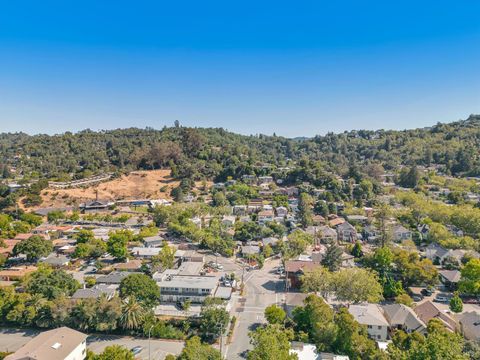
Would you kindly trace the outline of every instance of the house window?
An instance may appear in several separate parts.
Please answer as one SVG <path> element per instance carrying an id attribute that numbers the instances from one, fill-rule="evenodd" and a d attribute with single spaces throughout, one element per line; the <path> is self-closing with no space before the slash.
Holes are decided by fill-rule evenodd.
<path id="1" fill-rule="evenodd" d="M 383 328 L 380 326 L 378 326 L 379 331 L 381 329 Z"/>
<path id="2" fill-rule="evenodd" d="M 369 329 L 372 329 L 372 326 L 371 325 L 367 325 L 368 330 Z"/>

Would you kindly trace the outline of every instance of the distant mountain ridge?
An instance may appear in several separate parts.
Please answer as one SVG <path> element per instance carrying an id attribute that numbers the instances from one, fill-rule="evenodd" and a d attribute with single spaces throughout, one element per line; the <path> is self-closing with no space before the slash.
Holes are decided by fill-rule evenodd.
<path id="1" fill-rule="evenodd" d="M 314 163 L 329 171 L 343 174 L 353 162 L 358 165 L 377 164 L 387 169 L 394 169 L 399 165 L 442 165 L 447 173 L 476 175 L 480 173 L 480 164 L 478 155 L 480 148 L 480 115 L 472 115 L 467 119 L 445 124 L 440 123 L 427 128 L 404 130 L 353 130 L 347 132 L 289 139 L 281 136 L 251 135 L 239 135 L 220 128 L 209 128 L 165 127 L 161 130 L 132 128 L 98 131 L 85 130 L 75 133 L 68 132 L 56 135 L 29 135 L 22 133 L 0 133 L 0 172 L 7 177 L 13 172 L 29 177 L 33 175 L 53 179 L 81 178 L 95 173 L 165 168 L 171 168 L 174 177 L 196 179 L 206 178 L 219 180 L 251 173 L 264 174 L 271 172 L 271 167 L 282 168 L 305 166 L 312 167 Z"/>

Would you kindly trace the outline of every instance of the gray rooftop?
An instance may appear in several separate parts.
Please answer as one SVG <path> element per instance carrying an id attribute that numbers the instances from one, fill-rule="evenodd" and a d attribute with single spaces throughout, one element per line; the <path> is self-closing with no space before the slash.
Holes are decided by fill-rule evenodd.
<path id="1" fill-rule="evenodd" d="M 135 273 L 131 272 L 121 271 L 116 271 L 118 272 L 113 272 L 107 275 L 99 276 L 97 279 L 97 283 L 112 284 L 120 284 L 121 281 L 126 277 Z"/>
<path id="2" fill-rule="evenodd" d="M 388 323 L 377 304 L 364 304 L 360 305 L 351 305 L 348 309 L 350 313 L 355 319 L 357 321 L 361 324 L 367 325 L 382 326 L 389 326 Z"/>
<path id="3" fill-rule="evenodd" d="M 162 288 L 180 288 L 203 289 L 215 289 L 218 283 L 218 277 L 214 276 L 207 276 L 173 275 L 170 280 L 166 280 L 158 282 L 158 285 Z"/>

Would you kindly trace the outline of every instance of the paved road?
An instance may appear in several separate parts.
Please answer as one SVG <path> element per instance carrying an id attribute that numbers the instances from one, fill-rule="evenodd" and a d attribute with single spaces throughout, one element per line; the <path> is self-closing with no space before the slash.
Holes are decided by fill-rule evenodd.
<path id="1" fill-rule="evenodd" d="M 237 317 L 237 324 L 232 341 L 225 349 L 224 353 L 225 359 L 242 359 L 245 355 L 247 350 L 251 349 L 250 340 L 248 336 L 249 331 L 253 330 L 259 325 L 265 323 L 264 314 L 265 307 L 275 303 L 280 305 L 284 300 L 284 283 L 274 271 L 275 267 L 279 266 L 279 260 L 267 261 L 262 269 L 247 272 L 245 276 L 245 294 L 244 298 L 236 297 L 231 313 Z"/>
<path id="2" fill-rule="evenodd" d="M 97 336 L 92 336 L 87 337 L 87 347 L 91 350 L 96 353 L 102 352 L 104 348 L 110 345 L 121 345 L 130 349 L 136 346 L 142 346 L 143 350 L 137 355 L 136 359 L 148 359 L 148 339 L 137 339 L 132 337 L 110 336 L 105 335 Z M 40 332 L 32 330 L 0 329 L 0 351 L 4 351 L 13 352 L 17 350 L 26 343 L 33 337 Z M 181 351 L 183 347 L 183 342 L 177 341 L 157 340 L 151 339 L 151 359 L 159 360 L 164 359 L 167 354 L 173 354 L 178 355 Z"/>

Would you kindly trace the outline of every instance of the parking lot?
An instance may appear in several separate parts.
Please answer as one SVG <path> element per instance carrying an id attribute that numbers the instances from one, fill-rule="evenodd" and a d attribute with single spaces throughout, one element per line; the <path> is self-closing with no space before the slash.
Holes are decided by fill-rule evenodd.
<path id="1" fill-rule="evenodd" d="M 95 353 L 101 353 L 107 346 L 114 345 L 120 345 L 130 349 L 137 346 L 142 346 L 141 352 L 136 355 L 136 359 L 148 359 L 149 339 L 128 337 L 103 335 L 100 336 L 92 335 L 87 338 L 87 347 Z M 0 351 L 13 352 L 17 350 L 40 332 L 35 330 L 15 329 L 0 329 Z M 164 359 L 169 354 L 179 355 L 185 344 L 181 341 L 161 340 L 153 339 L 150 341 L 151 359 L 160 360 Z"/>

